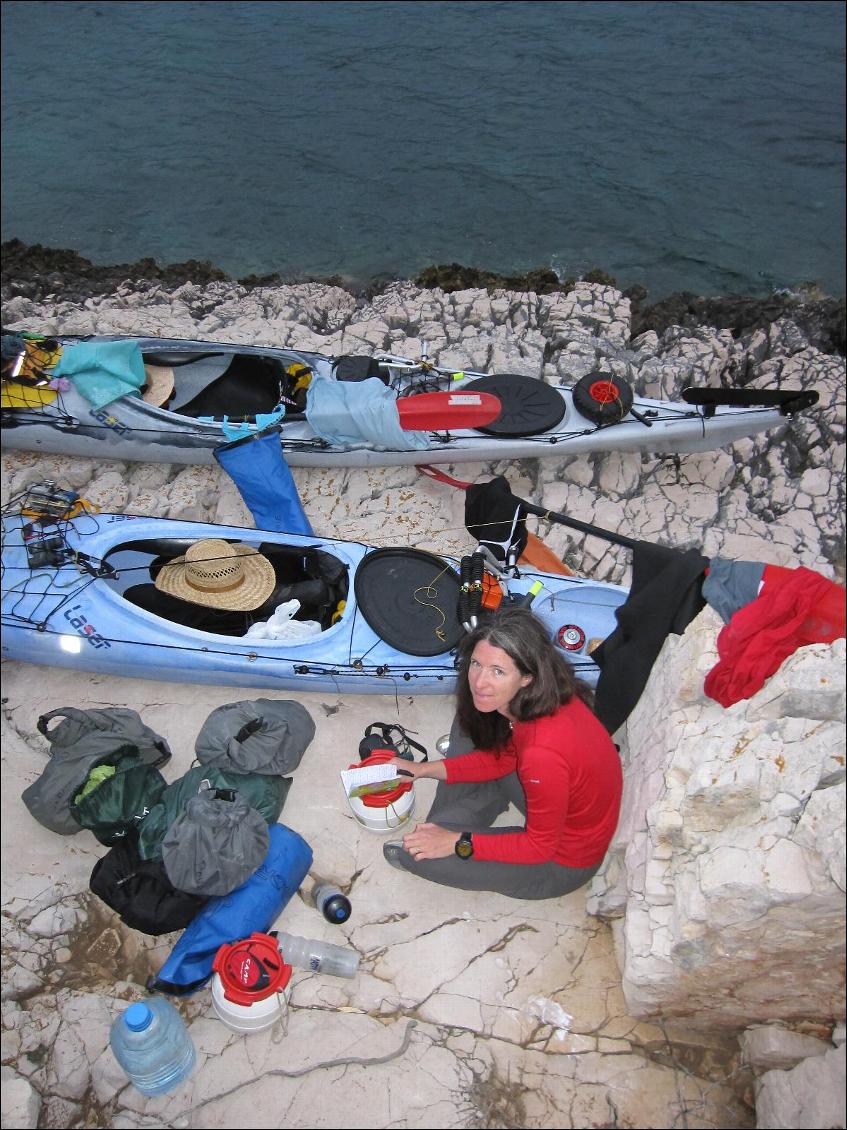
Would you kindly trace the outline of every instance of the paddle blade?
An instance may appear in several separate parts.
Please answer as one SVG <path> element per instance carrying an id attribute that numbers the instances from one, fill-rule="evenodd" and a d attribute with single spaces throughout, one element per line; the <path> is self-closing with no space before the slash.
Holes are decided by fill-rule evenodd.
<path id="1" fill-rule="evenodd" d="M 501 403 L 498 397 L 489 393 L 433 392 L 419 394 L 398 399 L 397 404 L 401 429 L 413 431 L 447 431 L 452 429 L 481 427 L 495 421 L 501 412 Z"/>
<path id="2" fill-rule="evenodd" d="M 816 390 L 786 389 L 731 389 L 689 386 L 683 389 L 681 396 L 686 403 L 709 408 L 718 405 L 741 407 L 753 407 L 757 406 L 778 408 L 782 415 L 789 415 L 815 405 L 820 398 Z"/>
<path id="3" fill-rule="evenodd" d="M 528 564 L 544 572 L 562 575 L 575 575 L 574 571 L 567 566 L 559 557 L 534 534 L 527 532 L 527 543 L 522 554 L 519 559 L 518 564 Z"/>

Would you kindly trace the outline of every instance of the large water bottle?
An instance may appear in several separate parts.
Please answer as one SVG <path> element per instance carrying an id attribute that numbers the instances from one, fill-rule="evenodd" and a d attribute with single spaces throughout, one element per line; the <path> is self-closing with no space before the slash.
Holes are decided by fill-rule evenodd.
<path id="1" fill-rule="evenodd" d="M 169 1092 L 178 1086 L 193 1070 L 196 1060 L 196 1051 L 192 1040 L 179 1013 L 171 1003 L 162 997 L 154 996 L 143 1002 L 132 1004 L 113 1022 L 110 1033 L 110 1042 L 113 1053 L 134 1086 L 144 1095 L 151 1096 Z"/>
<path id="2" fill-rule="evenodd" d="M 284 961 L 293 966 L 335 976 L 352 978 L 357 972 L 360 958 L 358 953 L 352 949 L 312 939 L 307 939 L 279 931 L 277 937 L 280 950 Z"/>

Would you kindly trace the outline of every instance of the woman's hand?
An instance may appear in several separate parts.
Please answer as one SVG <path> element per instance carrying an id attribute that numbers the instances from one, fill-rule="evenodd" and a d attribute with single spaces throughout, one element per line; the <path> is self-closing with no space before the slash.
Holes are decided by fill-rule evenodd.
<path id="1" fill-rule="evenodd" d="M 460 834 L 431 823 L 422 823 L 404 836 L 403 844 L 406 849 L 415 860 L 435 859 L 448 857 L 453 854 Z"/>
<path id="2" fill-rule="evenodd" d="M 431 778 L 439 780 L 446 780 L 446 769 L 442 761 L 428 762 L 413 762 L 397 757 L 393 757 L 385 764 L 389 764 L 394 768 L 401 771 L 401 776 L 408 775 L 415 779 L 422 778 Z"/>

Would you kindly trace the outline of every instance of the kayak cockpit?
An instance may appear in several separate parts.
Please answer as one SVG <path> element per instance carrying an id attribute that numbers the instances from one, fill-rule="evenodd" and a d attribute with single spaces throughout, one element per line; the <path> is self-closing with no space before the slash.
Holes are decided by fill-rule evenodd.
<path id="1" fill-rule="evenodd" d="M 177 414 L 194 418 L 208 417 L 252 420 L 258 415 L 270 413 L 281 403 L 287 403 L 289 411 L 299 407 L 295 393 L 298 377 L 296 370 L 305 370 L 306 366 L 295 364 L 289 366 L 280 358 L 266 355 L 228 352 L 187 352 L 174 350 L 144 350 L 143 355 L 148 391 L 145 397 L 147 401 Z"/>
<path id="2" fill-rule="evenodd" d="M 267 639 L 286 639 L 285 629 L 267 631 L 258 626 L 272 622 L 277 625 L 289 620 L 294 627 L 286 634 L 290 642 L 302 638 L 295 625 L 317 625 L 322 633 L 342 618 L 349 589 L 347 566 L 332 554 L 312 546 L 296 546 L 273 542 L 248 545 L 235 539 L 225 539 L 228 545 L 257 550 L 273 567 L 272 589 L 259 606 L 248 610 L 233 607 L 225 585 L 222 597 L 212 597 L 225 607 L 196 603 L 156 585 L 157 579 L 170 566 L 180 569 L 187 553 L 198 539 L 161 538 L 122 543 L 108 553 L 103 562 L 115 572 L 104 579 L 106 584 L 132 605 L 172 623 L 218 635 Z M 293 613 L 279 616 L 273 621 L 274 613 L 284 606 Z M 290 602 L 299 602 L 295 610 Z"/>

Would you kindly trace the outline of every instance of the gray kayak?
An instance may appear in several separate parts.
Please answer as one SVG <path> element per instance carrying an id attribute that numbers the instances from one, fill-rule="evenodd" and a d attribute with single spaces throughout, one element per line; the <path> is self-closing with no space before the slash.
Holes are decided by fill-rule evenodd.
<path id="1" fill-rule="evenodd" d="M 553 385 L 526 375 L 460 371 L 386 354 L 335 358 L 297 350 L 193 340 L 113 336 L 44 338 L 28 335 L 27 350 L 69 359 L 81 343 L 135 342 L 143 360 L 145 383 L 139 390 L 96 408 L 73 380 L 51 378 L 51 368 L 19 370 L 4 357 L 2 443 L 4 448 L 102 459 L 188 464 L 213 463 L 213 450 L 228 439 L 272 424 L 279 432 L 287 462 L 294 467 L 340 467 L 477 462 L 561 456 L 580 452 L 635 451 L 682 453 L 714 449 L 785 422 L 785 417 L 817 401 L 815 392 L 760 392 L 698 388 L 685 391 L 680 402 L 635 397 L 626 381 L 609 373 L 593 373 L 573 385 Z M 501 415 L 484 426 L 464 427 L 462 412 L 447 410 L 424 430 L 410 433 L 408 447 L 397 433 L 361 436 L 327 428 L 314 409 L 314 393 L 349 393 L 357 383 L 364 389 L 377 388 L 399 404 L 432 392 L 451 393 L 451 402 L 467 403 L 487 392 L 501 401 Z"/>

